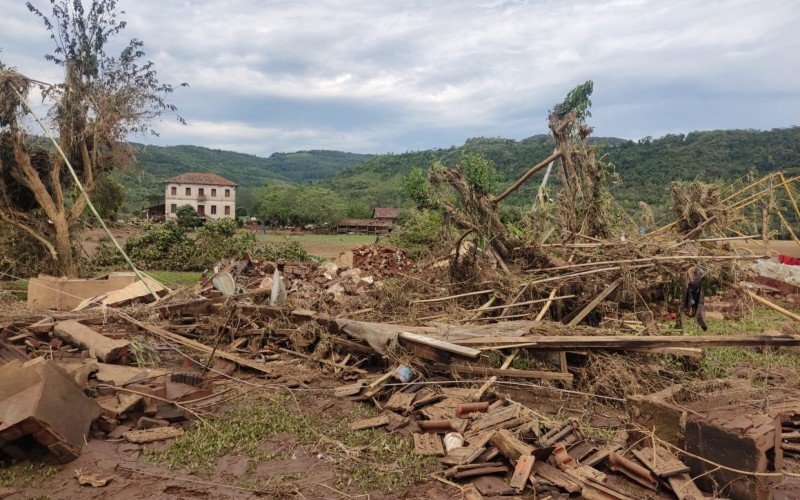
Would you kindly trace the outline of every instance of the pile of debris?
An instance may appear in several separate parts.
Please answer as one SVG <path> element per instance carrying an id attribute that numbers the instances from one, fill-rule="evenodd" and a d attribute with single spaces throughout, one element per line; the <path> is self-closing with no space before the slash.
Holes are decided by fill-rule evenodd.
<path id="1" fill-rule="evenodd" d="M 56 319 L 50 317 L 28 324 L 17 322 L 0 325 L 0 357 L 3 361 L 0 374 L 0 459 L 12 460 L 39 459 L 46 461 L 66 462 L 76 458 L 88 438 L 122 440 L 139 445 L 173 438 L 184 434 L 183 427 L 191 424 L 200 408 L 221 401 L 223 392 L 214 393 L 216 376 L 198 376 L 196 370 L 168 370 L 156 367 L 131 366 L 148 355 L 158 361 L 159 352 L 136 352 L 142 345 L 113 324 L 105 323 L 102 317 L 92 315 L 77 319 Z"/>
<path id="2" fill-rule="evenodd" d="M 540 414 L 506 397 L 483 398 L 481 390 L 447 387 L 438 390 L 423 383 L 407 380 L 414 375 L 404 366 L 390 372 L 391 378 L 366 379 L 337 389 L 337 395 L 359 401 L 372 401 L 382 410 L 379 416 L 351 422 L 350 428 L 354 431 L 377 427 L 413 435 L 416 454 L 434 456 L 446 469 L 444 476 L 452 481 L 462 482 L 463 491 L 485 496 L 520 495 L 531 489 L 538 495 L 581 494 L 583 498 L 603 498 L 626 499 L 663 498 L 663 491 L 670 491 L 680 499 L 705 498 L 688 474 L 690 469 L 665 447 L 655 447 L 650 443 L 631 447 L 626 446 L 627 433 L 621 430 L 610 443 L 603 443 L 586 436 L 577 420 L 573 418 L 557 421 Z"/>

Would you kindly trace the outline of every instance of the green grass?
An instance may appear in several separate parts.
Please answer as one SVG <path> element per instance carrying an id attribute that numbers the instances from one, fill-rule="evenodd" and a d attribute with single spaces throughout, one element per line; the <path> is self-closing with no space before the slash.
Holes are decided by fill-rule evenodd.
<path id="1" fill-rule="evenodd" d="M 303 447 L 335 458 L 334 464 L 340 487 L 355 487 L 364 491 L 402 492 L 412 484 L 423 479 L 435 469 L 435 460 L 414 455 L 411 439 L 376 429 L 354 432 L 347 428 L 347 422 L 369 415 L 374 415 L 374 410 L 362 408 L 346 414 L 331 412 L 302 416 L 294 399 L 286 395 L 255 399 L 208 420 L 211 427 L 199 423 L 185 435 L 177 439 L 168 450 L 161 452 L 150 452 L 145 455 L 146 460 L 162 463 L 172 468 L 186 467 L 204 475 L 210 474 L 217 458 L 229 454 L 245 454 L 252 457 L 251 464 L 286 457 L 281 454 L 268 454 L 260 448 L 261 442 L 283 431 L 295 435 Z M 251 473 L 247 485 L 259 489 L 275 488 L 273 483 L 253 480 Z"/>
<path id="2" fill-rule="evenodd" d="M 800 370 L 800 350 L 793 348 L 778 348 L 738 347 L 726 346 L 728 347 L 708 348 L 704 349 L 701 361 L 701 374 L 706 378 L 718 378 L 730 376 L 735 368 L 735 364 L 742 361 L 748 362 L 752 367 L 766 369 L 779 366 L 794 368 Z M 684 322 L 684 332 L 689 335 L 752 335 L 761 334 L 767 330 L 778 330 L 787 321 L 786 317 L 779 313 L 770 309 L 758 309 L 745 315 L 740 320 L 725 320 L 707 319 L 708 330 L 704 333 L 694 320 L 686 318 Z"/>
<path id="3" fill-rule="evenodd" d="M 158 281 L 169 286 L 176 285 L 188 287 L 190 288 L 197 284 L 202 274 L 201 272 L 187 271 L 174 271 L 152 270 L 147 270 L 146 273 Z"/>
<path id="4" fill-rule="evenodd" d="M 7 467 L 0 467 L 0 487 L 12 487 L 19 481 L 24 488 L 36 487 L 44 480 L 53 478 L 59 470 L 53 467 L 30 464 L 23 465 L 13 464 Z"/>

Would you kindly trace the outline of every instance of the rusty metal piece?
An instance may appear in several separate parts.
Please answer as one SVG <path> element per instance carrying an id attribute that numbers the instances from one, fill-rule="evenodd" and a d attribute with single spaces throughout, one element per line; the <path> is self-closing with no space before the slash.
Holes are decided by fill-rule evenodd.
<path id="1" fill-rule="evenodd" d="M 617 472 L 621 472 L 638 483 L 650 489 L 656 490 L 658 483 L 650 471 L 643 467 L 615 452 L 609 453 L 610 470 Z"/>
<path id="2" fill-rule="evenodd" d="M 436 420 L 420 421 L 417 423 L 420 429 L 427 432 L 441 433 L 445 433 L 449 432 L 454 431 L 451 421 L 444 419 Z"/>
<path id="3" fill-rule="evenodd" d="M 458 404 L 456 410 L 456 418 L 464 418 L 472 413 L 476 413 L 478 412 L 483 413 L 487 411 L 489 407 L 489 403 L 487 400 L 486 402 L 466 403 Z"/>

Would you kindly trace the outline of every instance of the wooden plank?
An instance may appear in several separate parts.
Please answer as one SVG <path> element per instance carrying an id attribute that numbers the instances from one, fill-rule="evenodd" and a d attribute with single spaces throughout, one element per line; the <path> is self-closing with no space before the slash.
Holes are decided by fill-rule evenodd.
<path id="1" fill-rule="evenodd" d="M 519 416 L 519 407 L 515 405 L 513 406 L 505 407 L 493 412 L 485 414 L 480 418 L 474 421 L 470 427 L 470 435 L 476 435 L 488 430 L 496 428 L 504 422 L 515 419 Z"/>
<path id="2" fill-rule="evenodd" d="M 621 280 L 619 279 L 610 284 L 577 314 L 573 319 L 569 321 L 568 325 L 573 326 L 577 325 L 617 288 L 621 284 Z"/>
<path id="3" fill-rule="evenodd" d="M 439 462 L 445 465 L 451 465 L 449 466 L 470 464 L 476 460 L 480 455 L 486 451 L 486 447 L 463 447 L 459 448 L 456 448 L 447 453 L 444 457 L 438 459 Z"/>
<path id="4" fill-rule="evenodd" d="M 412 393 L 395 392 L 386 403 L 384 407 L 391 410 L 406 411 L 412 407 L 416 394 Z"/>
<path id="5" fill-rule="evenodd" d="M 578 350 L 595 348 L 602 349 L 648 348 L 681 347 L 755 346 L 800 346 L 800 335 L 784 335 L 720 335 L 686 336 L 631 336 L 627 335 L 615 336 L 535 336 L 513 337 L 481 337 L 460 340 L 456 342 L 462 345 L 486 345 L 496 349 L 500 347 L 505 348 L 526 348 L 546 350 L 567 350 L 574 349 Z"/>
<path id="6" fill-rule="evenodd" d="M 670 487 L 678 498 L 680 500 L 694 500 L 706 498 L 705 494 L 698 488 L 692 479 L 688 474 L 679 474 L 681 475 L 670 476 L 667 480 Z"/>
<path id="7" fill-rule="evenodd" d="M 445 477 L 458 478 L 463 478 L 487 475 L 501 473 L 505 474 L 509 471 L 506 466 L 501 463 L 498 465 L 494 465 L 484 464 L 484 466 L 477 468 L 462 470 L 453 470 L 463 466 L 457 466 L 445 472 Z"/>
<path id="8" fill-rule="evenodd" d="M 690 468 L 680 461 L 665 448 L 660 448 L 656 451 L 649 447 L 646 447 L 640 450 L 635 449 L 631 450 L 633 454 L 642 464 L 653 472 L 657 476 L 664 478 L 680 474 L 689 472 Z"/>
<path id="9" fill-rule="evenodd" d="M 54 329 L 54 336 L 70 344 L 86 349 L 93 350 L 98 361 L 104 362 L 108 362 L 116 360 L 127 355 L 130 347 L 129 342 L 122 340 L 117 340 L 107 337 L 84 325 L 74 320 L 56 322 Z"/>
<path id="10" fill-rule="evenodd" d="M 157 427 L 143 430 L 134 430 L 123 433 L 122 437 L 129 442 L 139 444 L 144 444 L 179 437 L 184 435 L 184 432 L 182 428 L 172 427 Z"/>
<path id="11" fill-rule="evenodd" d="M 415 448 L 415 453 L 425 456 L 445 456 L 445 450 L 441 439 L 438 434 L 414 433 L 413 436 Z"/>
<path id="12" fill-rule="evenodd" d="M 535 459 L 532 455 L 521 455 L 516 466 L 510 481 L 509 480 L 509 485 L 516 490 L 517 493 L 522 493 L 528 481 L 532 471 Z"/>
<path id="13" fill-rule="evenodd" d="M 496 446 L 502 454 L 506 456 L 509 460 L 514 461 L 518 460 L 522 456 L 532 455 L 534 451 L 534 447 L 523 442 L 519 439 L 507 429 L 500 429 L 495 433 L 491 439 L 492 444 Z"/>
<path id="14" fill-rule="evenodd" d="M 461 356 L 474 359 L 480 356 L 481 351 L 475 349 L 462 346 L 416 333 L 408 332 L 401 332 L 398 337 L 401 344 L 408 343 L 420 344 Z"/>
<path id="15" fill-rule="evenodd" d="M 460 373 L 499 376 L 514 378 L 540 379 L 547 380 L 562 380 L 571 382 L 573 379 L 573 375 L 568 373 L 541 371 L 510 369 L 503 369 L 479 366 L 459 365 L 452 365 L 448 367 Z"/>

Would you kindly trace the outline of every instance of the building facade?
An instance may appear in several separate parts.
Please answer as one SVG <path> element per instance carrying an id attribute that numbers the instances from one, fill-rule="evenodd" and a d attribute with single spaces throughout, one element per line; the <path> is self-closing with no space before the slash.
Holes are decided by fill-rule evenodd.
<path id="1" fill-rule="evenodd" d="M 210 173 L 197 173 L 191 172 L 179 175 L 164 181 L 165 191 L 165 216 L 167 220 L 177 218 L 177 209 L 184 205 L 192 206 L 200 216 L 209 219 L 235 219 L 236 193 L 237 184 L 216 174 Z"/>

